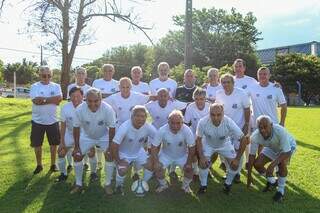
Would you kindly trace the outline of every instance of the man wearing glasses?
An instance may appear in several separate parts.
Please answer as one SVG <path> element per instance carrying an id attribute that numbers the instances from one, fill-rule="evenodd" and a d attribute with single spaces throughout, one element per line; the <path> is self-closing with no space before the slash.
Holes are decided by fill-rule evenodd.
<path id="1" fill-rule="evenodd" d="M 43 169 L 42 162 L 42 146 L 44 138 L 45 132 L 50 146 L 51 160 L 51 164 L 50 171 L 53 172 L 57 171 L 57 168 L 55 164 L 57 146 L 60 142 L 59 125 L 57 117 L 57 107 L 62 100 L 62 94 L 60 85 L 50 81 L 52 76 L 52 72 L 49 67 L 44 66 L 39 68 L 40 81 L 35 83 L 31 86 L 30 95 L 31 99 L 33 103 L 32 108 L 32 125 L 30 138 L 31 142 L 31 147 L 35 148 L 34 149 L 37 163 L 37 166 L 33 173 L 36 174 L 40 173 Z"/>

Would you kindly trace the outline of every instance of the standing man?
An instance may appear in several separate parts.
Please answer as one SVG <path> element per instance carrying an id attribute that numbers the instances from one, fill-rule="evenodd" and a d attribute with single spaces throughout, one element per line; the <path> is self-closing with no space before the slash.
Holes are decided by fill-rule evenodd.
<path id="1" fill-rule="evenodd" d="M 42 146 L 45 134 L 46 134 L 50 146 L 51 160 L 51 164 L 50 171 L 53 172 L 58 171 L 55 162 L 56 158 L 57 146 L 60 142 L 59 124 L 57 117 L 57 107 L 62 100 L 62 94 L 60 85 L 50 81 L 53 74 L 49 67 L 43 66 L 39 68 L 40 81 L 35 83 L 31 86 L 30 95 L 32 102 L 32 120 L 31 135 L 30 137 L 31 141 L 31 145 L 34 149 L 35 154 L 36 158 L 37 166 L 33 173 L 37 174 L 43 170 L 42 159 Z"/>
<path id="2" fill-rule="evenodd" d="M 248 95 L 249 91 L 249 88 L 252 86 L 257 84 L 257 81 L 253 78 L 249 76 L 245 75 L 246 67 L 246 62 L 242 59 L 236 59 L 233 64 L 234 74 L 235 74 L 234 79 L 235 83 L 235 87 L 243 89 Z"/>
<path id="3" fill-rule="evenodd" d="M 80 87 L 83 92 L 84 96 L 84 100 L 85 98 L 86 92 L 92 87 L 85 83 L 85 81 L 87 77 L 87 72 L 85 68 L 81 67 L 77 67 L 75 70 L 75 83 L 68 85 L 67 92 L 68 90 L 67 97 L 68 101 L 70 98 L 69 94 L 70 90 L 74 87 Z"/>
<path id="4" fill-rule="evenodd" d="M 196 83 L 196 78 L 194 73 L 192 69 L 187 69 L 184 73 L 184 85 L 180 86 L 177 88 L 175 98 L 180 101 L 184 102 L 189 103 L 193 102 L 193 92 L 194 92 L 196 88 L 195 81 Z"/>
<path id="5" fill-rule="evenodd" d="M 143 76 L 143 72 L 141 67 L 139 66 L 134 66 L 133 68 L 132 66 L 131 73 L 132 86 L 131 90 L 136 92 L 141 93 L 145 95 L 149 95 L 150 93 L 150 88 L 148 84 L 144 82 L 141 81 L 141 80 Z"/>
<path id="6" fill-rule="evenodd" d="M 115 70 L 114 66 L 111 64 L 105 64 L 102 66 L 103 78 L 94 80 L 92 87 L 96 88 L 100 90 L 102 94 L 102 97 L 105 98 L 119 91 L 119 86 L 118 81 L 114 80 L 113 77 Z"/>
<path id="7" fill-rule="evenodd" d="M 208 84 L 203 87 L 206 89 L 207 100 L 212 103 L 214 103 L 216 98 L 216 92 L 221 89 L 222 89 L 222 87 L 220 83 L 219 76 L 219 70 L 216 68 L 212 68 L 208 70 L 207 75 L 208 80 Z"/>

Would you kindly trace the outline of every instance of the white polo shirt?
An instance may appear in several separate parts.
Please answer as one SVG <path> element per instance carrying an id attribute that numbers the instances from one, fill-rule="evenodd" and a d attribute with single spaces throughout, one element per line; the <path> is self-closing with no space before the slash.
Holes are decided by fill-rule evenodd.
<path id="1" fill-rule="evenodd" d="M 84 97 L 85 99 L 86 95 L 87 91 L 92 87 L 87 84 L 83 84 L 85 85 L 80 86 L 75 83 L 71 83 L 73 84 L 69 84 L 67 90 L 67 99 L 70 99 L 69 92 L 72 88 L 77 86 L 80 87 L 83 92 Z"/>
<path id="2" fill-rule="evenodd" d="M 177 110 L 182 110 L 186 108 L 187 105 L 188 104 L 177 100 L 173 101 L 170 100 L 166 103 L 168 104 L 163 108 L 160 106 L 158 101 L 152 101 L 148 103 L 145 105 L 148 110 L 150 115 L 152 118 L 152 124 L 157 130 L 168 122 L 168 117 L 171 112 L 176 109 Z"/>
<path id="3" fill-rule="evenodd" d="M 257 84 L 249 88 L 252 105 L 254 121 L 254 126 L 256 126 L 255 123 L 256 119 L 261 115 L 269 115 L 272 120 L 272 122 L 278 124 L 279 122 L 277 109 L 278 105 L 286 104 L 286 100 L 283 93 L 282 89 L 274 86 L 274 83 L 269 82 L 268 86 L 264 87 L 260 86 L 260 84 Z"/>
<path id="4" fill-rule="evenodd" d="M 55 123 L 58 122 L 57 113 L 57 105 L 53 104 L 37 105 L 33 103 L 32 108 L 32 121 L 39 124 L 46 125 L 50 125 Z M 61 88 L 60 85 L 53 82 L 48 83 L 50 84 L 45 85 L 40 82 L 35 82 L 37 83 L 32 84 L 30 91 L 30 96 L 32 100 L 36 98 L 37 97 L 43 97 L 47 98 L 59 96 L 62 96 Z"/>
<path id="5" fill-rule="evenodd" d="M 104 101 L 111 105 L 116 114 L 117 122 L 117 127 L 118 127 L 124 122 L 129 119 L 130 119 L 132 108 L 137 105 L 143 105 L 147 103 L 149 99 L 149 96 L 138 93 L 132 91 L 131 90 L 129 98 L 124 98 L 122 97 L 120 92 L 110 96 L 104 99 Z"/>
<path id="6" fill-rule="evenodd" d="M 191 147 L 195 146 L 195 142 L 194 137 L 190 128 L 184 124 L 183 125 L 181 129 L 177 133 L 177 134 L 172 133 L 168 124 L 164 125 L 166 126 L 161 127 L 152 143 L 152 145 L 157 146 L 162 145 L 160 151 L 172 159 L 179 159 L 187 155 L 188 151 L 188 147 Z"/>
<path id="7" fill-rule="evenodd" d="M 196 131 L 199 120 L 209 114 L 209 107 L 210 105 L 207 101 L 205 104 L 204 108 L 201 110 L 199 110 L 195 103 L 196 102 L 194 102 L 189 105 L 188 105 L 186 109 L 184 118 L 186 123 L 188 124 L 191 123 L 191 129 L 195 137 L 196 135 Z"/>
<path id="8" fill-rule="evenodd" d="M 119 151 L 129 157 L 138 157 L 139 151 L 144 148 L 144 143 L 148 140 L 153 141 L 155 137 L 156 133 L 156 129 L 151 125 L 147 123 L 146 123 L 141 127 L 137 130 L 133 125 L 131 119 L 130 119 L 126 121 L 119 127 L 113 140 L 113 142 L 120 145 L 119 147 Z"/>
<path id="9" fill-rule="evenodd" d="M 206 91 L 206 98 L 212 102 L 214 102 L 216 98 L 216 92 L 221 89 L 222 89 L 224 88 L 220 85 L 222 84 L 220 84 L 216 86 L 210 86 L 210 84 L 208 84 L 205 89 Z"/>
<path id="10" fill-rule="evenodd" d="M 249 93 L 249 88 L 254 85 L 258 84 L 257 80 L 249 76 L 245 75 L 241 78 L 236 78 L 238 77 L 234 76 L 234 80 L 235 82 L 234 87 L 237 87 L 243 89 L 248 95 Z"/>
<path id="11" fill-rule="evenodd" d="M 102 138 L 108 140 L 108 134 L 109 128 L 115 128 L 116 119 L 115 118 L 115 113 L 112 108 L 111 106 L 106 103 L 102 102 L 100 106 L 96 112 L 92 112 L 89 108 L 86 102 L 85 102 L 78 106 L 76 110 L 76 114 L 73 125 L 75 127 L 81 127 L 83 130 L 80 137 L 83 137 L 91 139 L 98 140 Z"/>
<path id="12" fill-rule="evenodd" d="M 250 100 L 248 95 L 243 90 L 236 87 L 235 86 L 233 91 L 230 95 L 226 95 L 224 89 L 217 91 L 216 100 L 216 102 L 224 105 L 224 113 L 230 118 L 241 128 L 244 126 L 245 122 L 244 109 L 250 107 Z"/>
<path id="13" fill-rule="evenodd" d="M 244 135 L 242 131 L 235 123 L 232 119 L 226 116 L 224 116 L 224 117 L 219 125 L 220 126 L 215 126 L 212 122 L 212 121 L 209 114 L 207 116 L 203 118 L 199 121 L 196 133 L 197 137 L 201 137 L 205 143 L 206 143 L 210 146 L 215 149 L 224 147 L 227 143 L 231 143 L 230 138 L 231 137 L 237 140 L 240 140 Z"/>
<path id="14" fill-rule="evenodd" d="M 166 88 L 169 92 L 171 98 L 175 97 L 175 93 L 177 88 L 177 82 L 174 80 L 170 78 L 169 77 L 166 81 L 162 81 L 158 78 L 151 80 L 149 84 L 150 86 L 152 96 L 153 95 L 157 95 L 157 91 L 162 88 Z"/>
<path id="15" fill-rule="evenodd" d="M 131 90 L 139 93 L 146 94 L 150 94 L 150 88 L 148 84 L 144 82 L 141 82 L 140 80 L 139 84 L 136 85 L 132 83 L 132 86 Z"/>
<path id="16" fill-rule="evenodd" d="M 97 79 L 93 81 L 92 87 L 96 88 L 100 90 L 102 94 L 111 94 L 115 93 L 119 91 L 119 82 L 113 79 L 112 79 L 109 81 L 107 81 L 102 78 L 101 79 Z"/>

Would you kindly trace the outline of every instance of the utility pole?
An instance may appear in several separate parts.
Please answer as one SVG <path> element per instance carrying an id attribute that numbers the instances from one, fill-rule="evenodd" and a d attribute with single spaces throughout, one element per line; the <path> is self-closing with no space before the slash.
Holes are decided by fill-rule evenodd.
<path id="1" fill-rule="evenodd" d="M 186 4 L 185 21 L 185 48 L 184 59 L 185 69 L 191 69 L 192 67 L 192 0 L 186 0 Z"/>
<path id="2" fill-rule="evenodd" d="M 40 49 L 41 52 L 40 57 L 41 57 L 40 60 L 40 64 L 42 67 L 43 63 L 43 47 L 41 44 Z"/>

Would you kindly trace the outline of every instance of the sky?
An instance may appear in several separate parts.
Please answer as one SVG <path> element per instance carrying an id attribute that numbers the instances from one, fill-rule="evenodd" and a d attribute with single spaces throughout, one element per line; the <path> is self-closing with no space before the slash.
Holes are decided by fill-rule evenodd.
<path id="1" fill-rule="evenodd" d="M 233 7 L 243 14 L 251 12 L 257 17 L 256 27 L 261 33 L 263 39 L 257 43 L 257 49 L 261 49 L 315 41 L 320 41 L 320 0 L 270 0 L 266 1 L 258 0 L 193 0 L 193 8 L 197 9 L 214 7 L 229 10 Z M 20 0 L 10 0 L 4 11 L 0 20 L 0 59 L 6 63 L 10 63 L 20 61 L 24 58 L 38 62 L 40 61 L 40 44 L 47 38 L 38 36 L 30 38 L 31 36 L 22 32 L 27 27 L 26 22 L 28 14 L 23 13 L 25 6 Z M 74 61 L 72 66 L 78 66 L 100 57 L 109 48 L 121 45 L 128 45 L 138 43 L 151 44 L 141 31 L 134 31 L 129 29 L 127 24 L 119 22 L 113 23 L 102 18 L 94 20 L 90 26 L 95 32 L 94 39 L 94 43 L 88 46 L 81 46 L 77 48 Z M 151 0 L 134 4 L 135 7 L 134 12 L 140 15 L 141 24 L 154 27 L 147 32 L 155 43 L 170 30 L 178 29 L 173 25 L 172 16 L 185 13 L 185 0 Z M 59 68 L 61 61 L 59 55 L 51 52 L 46 52 L 45 59 L 51 67 Z M 128 0 L 120 0 L 123 10 L 130 9 L 127 5 Z M 13 51 L 15 50 L 22 50 L 26 52 Z"/>

